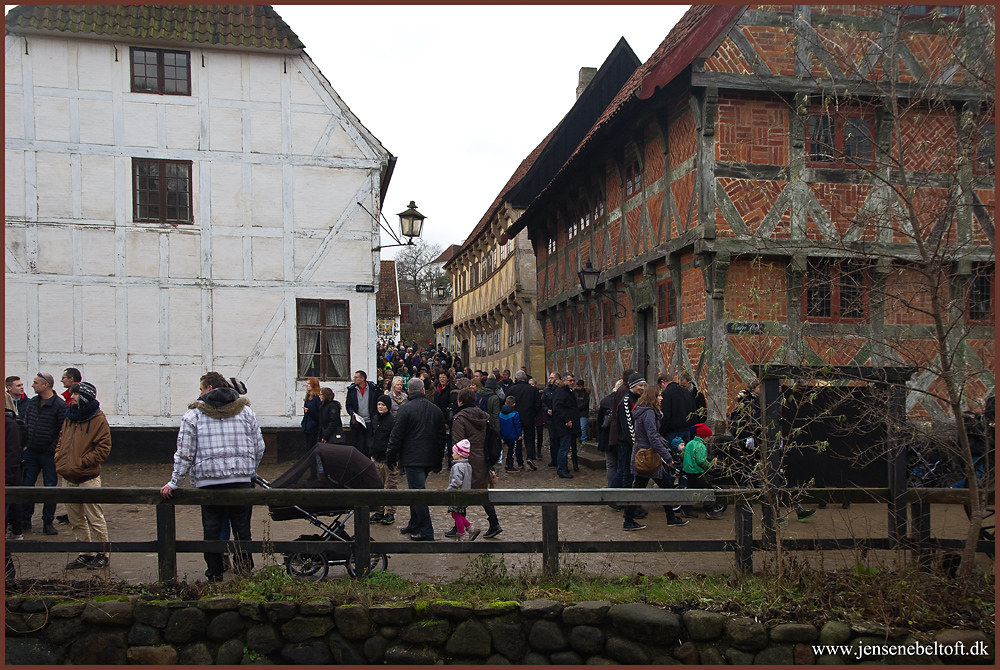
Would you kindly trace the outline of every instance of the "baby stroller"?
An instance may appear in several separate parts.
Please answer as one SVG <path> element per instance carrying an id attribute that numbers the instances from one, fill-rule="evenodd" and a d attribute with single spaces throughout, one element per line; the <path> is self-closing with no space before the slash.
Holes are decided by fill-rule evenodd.
<path id="1" fill-rule="evenodd" d="M 330 543 L 320 552 L 302 552 L 283 555 L 287 572 L 295 578 L 311 581 L 320 581 L 326 577 L 330 566 L 342 565 L 353 579 L 358 576 L 352 544 L 353 538 L 346 529 L 346 525 L 353 515 L 353 508 L 331 509 L 325 507 L 292 505 L 288 506 L 269 506 L 269 515 L 275 522 L 303 518 L 321 530 L 321 534 L 301 535 L 296 541 L 312 541 Z M 257 475 L 253 480 L 263 488 L 302 489 L 379 489 L 384 488 L 373 462 L 352 446 L 338 444 L 318 443 L 291 468 L 270 483 Z M 383 554 L 371 556 L 370 571 L 385 571 L 389 557 Z M 333 518 L 328 522 L 320 519 L 321 515 Z"/>

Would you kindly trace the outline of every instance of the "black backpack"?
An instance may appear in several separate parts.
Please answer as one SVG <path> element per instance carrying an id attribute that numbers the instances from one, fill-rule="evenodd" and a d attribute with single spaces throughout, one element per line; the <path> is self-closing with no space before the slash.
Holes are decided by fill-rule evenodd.
<path id="1" fill-rule="evenodd" d="M 490 468 L 496 465 L 500 459 L 502 452 L 502 443 L 500 434 L 493 426 L 491 421 L 487 421 L 486 425 L 484 445 L 484 453 L 487 467 Z"/>

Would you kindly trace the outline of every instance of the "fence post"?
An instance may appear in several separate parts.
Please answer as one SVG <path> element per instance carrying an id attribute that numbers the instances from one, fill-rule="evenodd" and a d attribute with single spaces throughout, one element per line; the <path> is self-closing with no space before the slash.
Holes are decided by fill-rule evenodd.
<path id="1" fill-rule="evenodd" d="M 543 564 L 545 572 L 553 575 L 558 572 L 559 555 L 558 538 L 558 505 L 542 505 L 542 544 Z"/>
<path id="2" fill-rule="evenodd" d="M 749 501 L 744 500 L 736 503 L 734 516 L 735 528 L 735 558 L 738 569 L 744 574 L 753 574 L 753 512 Z"/>
<path id="3" fill-rule="evenodd" d="M 922 502 L 910 504 L 910 510 L 912 522 L 911 531 L 911 546 L 915 556 L 918 567 L 925 569 L 929 568 L 931 554 L 930 541 L 930 505 Z"/>
<path id="4" fill-rule="evenodd" d="M 888 533 L 891 546 L 898 547 L 906 541 L 907 531 L 907 519 L 905 498 L 907 485 L 907 443 L 901 436 L 899 427 L 905 424 L 905 387 L 897 386 L 892 388 L 892 393 L 889 403 L 889 431 L 888 476 L 889 492 L 888 513 Z"/>
<path id="5" fill-rule="evenodd" d="M 162 502 L 156 505 L 158 576 L 159 582 L 177 582 L 176 532 L 175 505 Z"/>
<path id="6" fill-rule="evenodd" d="M 361 579 L 368 573 L 371 567 L 370 526 L 369 516 L 370 508 L 366 506 L 360 506 L 354 508 L 354 541 L 352 550 L 356 568 L 355 579 Z"/>

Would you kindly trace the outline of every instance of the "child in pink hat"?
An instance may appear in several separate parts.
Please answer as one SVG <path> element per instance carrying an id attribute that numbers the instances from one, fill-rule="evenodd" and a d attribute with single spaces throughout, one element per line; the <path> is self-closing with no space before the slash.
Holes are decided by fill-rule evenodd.
<path id="1" fill-rule="evenodd" d="M 463 439 L 452 447 L 453 463 L 450 470 L 448 490 L 471 490 L 472 474 L 472 468 L 468 460 L 471 446 L 469 440 Z M 448 511 L 452 514 L 458 534 L 458 539 L 464 541 L 471 541 L 476 539 L 481 531 L 473 527 L 466 517 L 466 508 L 458 506 L 449 506 Z"/>

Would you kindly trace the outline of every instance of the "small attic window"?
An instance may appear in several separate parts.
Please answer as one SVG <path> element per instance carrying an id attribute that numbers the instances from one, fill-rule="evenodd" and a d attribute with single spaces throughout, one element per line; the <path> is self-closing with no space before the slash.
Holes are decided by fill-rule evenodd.
<path id="1" fill-rule="evenodd" d="M 130 51 L 131 69 L 131 92 L 170 95 L 190 95 L 191 88 L 190 83 L 190 53 L 185 51 L 174 51 L 133 47 Z"/>

